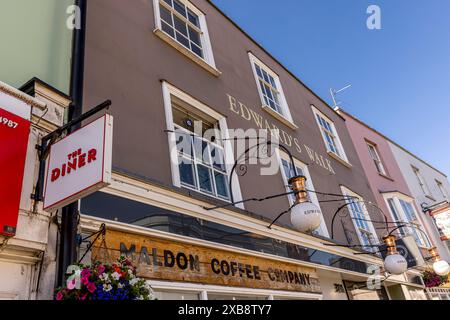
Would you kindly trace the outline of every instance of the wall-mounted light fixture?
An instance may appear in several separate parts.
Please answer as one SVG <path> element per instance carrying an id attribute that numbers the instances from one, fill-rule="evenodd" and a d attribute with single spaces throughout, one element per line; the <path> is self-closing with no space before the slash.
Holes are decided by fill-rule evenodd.
<path id="1" fill-rule="evenodd" d="M 295 176 L 289 180 L 289 184 L 296 197 L 296 201 L 291 209 L 291 222 L 294 228 L 302 232 L 312 232 L 316 230 L 320 227 L 321 223 L 321 217 L 322 213 L 319 207 L 312 203 L 309 198 L 308 193 L 306 190 L 306 176 Z"/>
<path id="2" fill-rule="evenodd" d="M 394 275 L 398 275 L 402 274 L 407 271 L 407 263 L 406 259 L 402 255 L 398 253 L 396 246 L 396 235 L 389 235 L 385 237 L 384 236 L 383 240 L 387 248 L 387 255 L 385 259 L 384 264 L 386 271 Z"/>
<path id="3" fill-rule="evenodd" d="M 431 257 L 430 259 L 434 262 L 433 263 L 432 267 L 435 273 L 440 276 L 447 276 L 450 272 L 450 267 L 447 261 L 441 259 L 440 255 L 438 254 L 436 246 L 428 250 Z"/>

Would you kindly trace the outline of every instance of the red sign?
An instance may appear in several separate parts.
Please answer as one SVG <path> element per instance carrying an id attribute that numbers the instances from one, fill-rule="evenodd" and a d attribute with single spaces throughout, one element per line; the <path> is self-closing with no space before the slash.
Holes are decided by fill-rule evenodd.
<path id="1" fill-rule="evenodd" d="M 8 236 L 14 236 L 16 231 L 20 202 L 26 155 L 30 130 L 30 122 L 23 118 L 0 108 L 0 139 L 1 143 L 0 154 L 0 176 L 2 181 L 0 184 L 0 234 Z"/>

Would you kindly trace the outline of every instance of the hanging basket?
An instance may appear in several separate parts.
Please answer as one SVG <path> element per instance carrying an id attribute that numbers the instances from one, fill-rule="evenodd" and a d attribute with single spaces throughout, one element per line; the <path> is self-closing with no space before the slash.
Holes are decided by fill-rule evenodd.
<path id="1" fill-rule="evenodd" d="M 426 271 L 422 273 L 422 275 L 426 288 L 432 288 L 439 287 L 447 283 L 448 283 L 449 278 L 445 276 L 441 276 L 437 275 L 434 271 Z"/>
<path id="2" fill-rule="evenodd" d="M 128 259 L 121 257 L 116 263 L 110 264 L 105 264 L 98 262 L 91 265 L 86 265 L 80 264 L 72 266 L 66 282 L 66 286 L 56 290 L 55 296 L 55 300 L 154 300 L 154 294 L 152 289 L 146 280 L 136 277 L 136 269 Z"/>

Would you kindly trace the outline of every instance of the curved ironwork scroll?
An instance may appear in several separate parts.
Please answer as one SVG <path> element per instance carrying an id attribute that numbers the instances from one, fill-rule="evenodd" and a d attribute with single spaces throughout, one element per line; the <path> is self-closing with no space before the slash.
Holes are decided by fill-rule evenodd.
<path id="1" fill-rule="evenodd" d="M 257 144 L 247 148 L 242 155 L 240 155 L 234 164 L 230 172 L 229 183 L 229 189 L 231 202 L 235 205 L 233 191 L 232 187 L 233 177 L 235 171 L 238 176 L 244 176 L 247 172 L 247 165 L 244 163 L 240 163 L 240 162 L 244 156 L 244 161 L 251 159 L 248 156 L 250 151 L 254 149 L 259 150 L 261 146 L 267 147 L 267 154 L 269 148 L 274 146 L 280 148 L 288 154 L 295 176 L 298 175 L 293 156 L 289 149 L 285 146 L 279 143 L 274 143 L 270 140 L 265 140 L 267 141 L 257 143 Z M 259 155 L 257 157 L 259 160 Z M 239 169 L 239 171 L 235 170 Z"/>

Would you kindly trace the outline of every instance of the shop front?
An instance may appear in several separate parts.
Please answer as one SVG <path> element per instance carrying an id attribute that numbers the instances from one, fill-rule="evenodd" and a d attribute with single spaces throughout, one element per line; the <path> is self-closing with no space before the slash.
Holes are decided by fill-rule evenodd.
<path id="1" fill-rule="evenodd" d="M 106 234 L 94 243 L 93 250 L 86 255 L 84 262 L 113 262 L 120 256 L 128 256 L 137 267 L 139 276 L 149 281 L 159 299 L 192 300 L 275 300 L 280 299 L 313 300 L 319 299 L 334 300 L 345 300 L 349 298 L 344 279 L 356 279 L 364 285 L 370 277 L 371 267 L 382 264 L 380 259 L 355 255 L 348 249 L 327 246 L 322 239 L 286 230 L 273 230 L 269 234 L 265 220 L 242 216 L 238 218 L 226 212 L 207 213 L 201 210 L 201 202 L 169 190 L 114 174 L 111 186 L 100 192 L 95 193 L 81 200 L 81 224 L 84 235 L 89 235 L 96 231 L 102 223 L 106 223 Z M 381 299 L 376 293 L 372 298 Z"/>
<path id="2" fill-rule="evenodd" d="M 97 246 L 93 252 L 93 257 L 103 257 L 98 260 L 113 262 L 120 256 L 128 256 L 138 268 L 138 276 L 150 280 L 159 299 L 203 299 L 207 298 L 211 300 L 234 299 L 238 300 L 247 299 L 272 299 L 285 298 L 308 299 L 320 299 L 322 294 L 316 269 L 298 264 L 288 263 L 279 260 L 263 258 L 262 256 L 245 254 L 232 250 L 226 250 L 217 247 L 213 248 L 182 241 L 175 241 L 163 237 L 109 230 L 105 236 L 105 246 Z"/>

